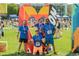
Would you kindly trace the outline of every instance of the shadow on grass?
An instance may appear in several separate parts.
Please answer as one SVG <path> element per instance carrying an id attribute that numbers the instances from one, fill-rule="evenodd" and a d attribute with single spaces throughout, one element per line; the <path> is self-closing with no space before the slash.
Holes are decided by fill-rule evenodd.
<path id="1" fill-rule="evenodd" d="M 70 52 L 65 56 L 79 56 L 79 51 L 75 51 L 74 53 Z"/>
<path id="2" fill-rule="evenodd" d="M 79 56 L 79 47 L 77 47 L 75 51 L 72 53 L 73 52 L 68 52 L 70 53 L 66 55 L 69 56 Z"/>
<path id="3" fill-rule="evenodd" d="M 28 54 L 24 52 L 20 52 L 19 54 L 18 52 L 12 53 L 12 54 L 6 54 L 1 56 L 34 56 L 33 54 L 30 54 L 28 53 Z M 35 55 L 35 56 L 40 56 L 39 54 Z M 45 56 L 45 54 L 42 55 L 41 56 Z"/>

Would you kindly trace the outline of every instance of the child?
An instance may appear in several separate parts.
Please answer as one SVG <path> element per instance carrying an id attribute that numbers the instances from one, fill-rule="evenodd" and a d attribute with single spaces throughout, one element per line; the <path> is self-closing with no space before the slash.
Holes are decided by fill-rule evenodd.
<path id="1" fill-rule="evenodd" d="M 42 41 L 42 36 L 37 29 L 36 31 L 35 29 L 36 34 L 33 36 L 34 46 L 33 51 L 33 55 L 37 55 L 36 54 L 38 51 L 41 56 L 43 54 Z"/>
<path id="2" fill-rule="evenodd" d="M 44 29 L 43 31 L 44 24 L 40 18 L 37 24 L 35 24 L 35 28 L 36 26 L 37 28 L 38 29 L 40 34 L 42 34 L 43 38 L 45 37 L 44 34 Z"/>

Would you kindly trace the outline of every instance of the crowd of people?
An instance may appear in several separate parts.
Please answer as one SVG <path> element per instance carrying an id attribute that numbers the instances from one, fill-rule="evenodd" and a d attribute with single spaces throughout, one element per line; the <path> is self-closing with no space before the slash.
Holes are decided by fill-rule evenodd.
<path id="1" fill-rule="evenodd" d="M 69 19 L 62 18 L 61 20 L 57 19 L 56 20 L 56 26 L 55 24 L 56 30 L 56 38 L 58 38 L 62 37 L 62 33 L 63 31 L 61 30 L 65 30 L 63 29 L 68 30 L 71 28 L 71 20 Z"/>

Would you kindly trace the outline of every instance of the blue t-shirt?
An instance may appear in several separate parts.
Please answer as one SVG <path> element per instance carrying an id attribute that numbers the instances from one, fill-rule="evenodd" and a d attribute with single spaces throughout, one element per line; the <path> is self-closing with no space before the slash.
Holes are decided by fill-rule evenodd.
<path id="1" fill-rule="evenodd" d="M 48 39 L 52 39 L 53 38 L 53 34 L 55 30 L 55 26 L 54 25 L 50 23 L 46 23 L 44 26 L 45 38 Z"/>
<path id="2" fill-rule="evenodd" d="M 28 39 L 28 27 L 26 26 L 19 26 L 20 35 L 20 39 Z"/>
<path id="3" fill-rule="evenodd" d="M 35 28 L 36 26 L 40 33 L 41 32 L 43 31 L 44 24 L 42 23 L 37 23 L 36 25 L 35 23 Z"/>
<path id="4" fill-rule="evenodd" d="M 42 45 L 42 35 L 40 34 L 37 35 L 39 36 L 35 35 L 33 36 L 34 44 L 34 46 L 39 47 Z"/>

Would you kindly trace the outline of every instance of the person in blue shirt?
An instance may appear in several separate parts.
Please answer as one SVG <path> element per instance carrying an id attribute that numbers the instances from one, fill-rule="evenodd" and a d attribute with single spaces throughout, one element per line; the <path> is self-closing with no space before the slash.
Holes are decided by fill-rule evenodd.
<path id="1" fill-rule="evenodd" d="M 45 37 L 44 34 L 44 29 L 43 31 L 44 23 L 43 24 L 42 19 L 39 19 L 37 24 L 36 24 L 33 26 L 37 27 L 37 29 L 38 29 L 40 34 L 42 34 L 43 38 Z"/>
<path id="2" fill-rule="evenodd" d="M 43 54 L 42 41 L 42 36 L 37 29 L 36 31 L 35 29 L 35 33 L 36 33 L 33 37 L 34 46 L 33 51 L 33 55 L 37 55 L 36 54 L 38 51 L 41 56 Z"/>
<path id="3" fill-rule="evenodd" d="M 55 26 L 54 25 L 50 23 L 49 19 L 46 19 L 46 22 L 44 26 L 45 38 L 45 46 L 50 46 L 48 45 L 52 44 L 54 52 L 54 54 L 56 54 L 55 50 L 54 41 L 53 37 L 55 32 Z"/>
<path id="4" fill-rule="evenodd" d="M 41 35 L 42 35 L 43 39 L 43 41 L 46 41 L 45 40 L 45 35 L 43 27 L 44 29 L 44 21 L 42 21 L 46 19 L 41 18 L 37 21 L 39 22 L 34 25 L 38 30 Z M 43 47 L 43 53 L 45 49 L 44 45 L 45 46 L 44 42 L 43 43 L 42 41 Z"/>
<path id="5" fill-rule="evenodd" d="M 20 36 L 19 39 L 20 44 L 19 45 L 18 52 L 19 52 L 21 48 L 22 42 L 24 43 L 24 48 L 26 52 L 26 49 L 25 49 L 28 38 L 28 26 L 26 26 L 26 21 L 24 19 L 23 24 L 22 26 L 19 26 L 19 31 L 17 37 Z M 20 34 L 20 35 L 19 36 L 19 34 Z"/>

